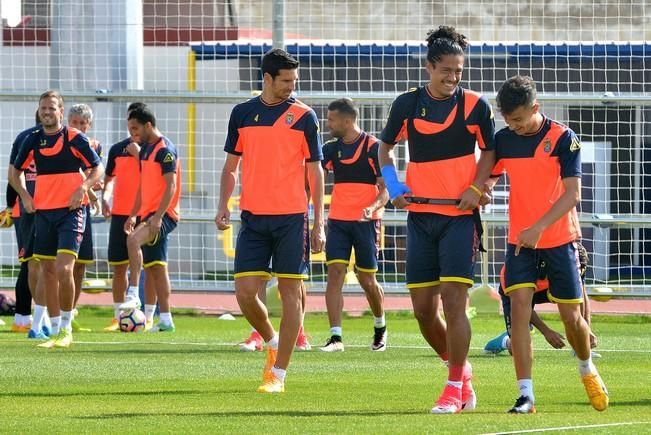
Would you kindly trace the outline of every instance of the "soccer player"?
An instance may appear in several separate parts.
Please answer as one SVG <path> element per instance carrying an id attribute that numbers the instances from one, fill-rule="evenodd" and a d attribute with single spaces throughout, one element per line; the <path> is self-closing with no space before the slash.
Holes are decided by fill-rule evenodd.
<path id="1" fill-rule="evenodd" d="M 94 263 L 94 254 L 92 228 L 92 215 L 99 212 L 99 206 L 96 192 L 102 189 L 101 183 L 97 183 L 88 193 L 90 202 L 86 207 L 86 222 L 83 237 L 73 271 L 75 286 L 75 304 L 74 316 L 76 316 L 76 308 L 82 289 L 82 283 L 85 273 L 87 265 Z M 86 134 L 92 126 L 93 120 L 93 113 L 91 108 L 85 104 L 76 104 L 69 109 L 68 116 L 68 125 Z M 90 144 L 93 149 L 101 159 L 103 156 L 101 143 L 95 138 L 89 138 Z M 73 317 L 73 331 L 78 331 L 82 330 L 77 321 Z M 84 168 L 86 173 L 90 169 Z"/>
<path id="2" fill-rule="evenodd" d="M 326 352 L 344 351 L 341 316 L 343 308 L 343 297 L 342 290 L 353 246 L 355 250 L 355 269 L 359 283 L 364 291 L 374 317 L 374 332 L 371 351 L 382 351 L 386 349 L 387 332 L 383 305 L 384 291 L 376 279 L 381 219 L 388 196 L 379 168 L 377 157 L 379 144 L 377 139 L 361 130 L 357 123 L 358 110 L 351 99 L 343 98 L 331 102 L 328 107 L 327 122 L 332 138 L 323 147 L 323 168 L 334 173 L 334 184 L 328 218 L 326 245 L 326 263 L 328 267 L 328 277 L 325 297 L 330 325 L 330 338 L 320 350 Z"/>
<path id="3" fill-rule="evenodd" d="M 415 315 L 424 338 L 448 365 L 448 378 L 445 388 L 432 409 L 431 413 L 453 413 L 474 409 L 477 399 L 471 384 L 472 372 L 467 357 L 471 334 L 469 321 L 465 312 L 469 287 L 473 284 L 475 258 L 478 248 L 478 230 L 472 215 L 484 193 L 483 188 L 494 162 L 494 121 L 490 105 L 484 97 L 460 86 L 467 39 L 452 27 L 440 26 L 437 30 L 428 32 L 426 69 L 431 79 L 427 85 L 413 89 L 401 95 L 393 102 L 386 126 L 382 132 L 379 158 L 385 183 L 394 207 L 408 209 L 406 275 Z M 399 182 L 392 148 L 398 141 L 408 138 L 409 151 L 406 184 Z M 459 200 L 459 205 L 411 204 L 407 201 L 411 194 L 419 198 Z M 482 151 L 478 163 L 475 158 L 476 142 Z M 447 328 L 439 313 L 441 299 Z"/>
<path id="4" fill-rule="evenodd" d="M 120 306 L 125 300 L 125 295 L 128 285 L 129 256 L 127 246 L 127 236 L 124 230 L 124 225 L 130 214 L 137 195 L 140 184 L 140 154 L 139 137 L 129 137 L 111 146 L 109 151 L 103 185 L 102 202 L 102 212 L 104 216 L 111 219 L 110 224 L 108 246 L 108 261 L 113 270 L 112 288 L 114 315 L 110 325 L 103 329 L 107 331 L 119 331 L 119 320 Z M 155 310 L 155 304 L 145 304 L 145 312 L 147 320 L 147 331 L 153 326 L 153 318 Z M 144 103 L 136 102 L 128 106 L 127 114 L 138 107 L 147 107 Z"/>
<path id="5" fill-rule="evenodd" d="M 495 143 L 497 164 L 493 172 L 498 175 L 503 171 L 508 174 L 510 183 L 509 202 L 509 225 L 508 244 L 505 262 L 505 293 L 510 297 L 511 311 L 511 346 L 520 395 L 509 413 L 535 413 L 535 401 L 532 378 L 533 352 L 529 327 L 539 258 L 545 261 L 549 283 L 549 298 L 557 304 L 568 341 L 577 355 L 580 375 L 591 403 L 596 410 L 603 411 L 608 407 L 608 392 L 591 359 L 590 330 L 581 313 L 580 305 L 583 299 L 577 241 L 581 236 L 576 207 L 580 200 L 581 160 L 579 139 L 571 129 L 546 117 L 539 111 L 535 82 L 528 76 L 514 76 L 507 80 L 498 91 L 497 102 L 507 126 L 496 134 Z"/>
<path id="6" fill-rule="evenodd" d="M 57 91 L 47 91 L 39 97 L 39 115 L 41 127 L 32 132 L 24 141 L 15 160 L 12 175 L 12 184 L 19 194 L 26 212 L 30 213 L 36 211 L 34 256 L 41 261 L 36 294 L 56 295 L 58 285 L 58 307 L 56 301 L 47 305 L 56 309 L 50 312 L 51 317 L 61 316 L 60 332 L 57 337 L 39 346 L 46 347 L 69 347 L 72 343 L 72 310 L 74 306 L 74 284 L 73 269 L 83 235 L 86 216 L 87 193 L 99 180 L 103 173 L 103 167 L 98 156 L 91 147 L 88 138 L 78 130 L 63 125 L 64 112 L 63 99 Z M 20 175 L 33 161 L 37 171 L 35 194 L 33 198 L 20 182 Z M 87 177 L 82 172 L 82 168 L 91 168 Z"/>
<path id="7" fill-rule="evenodd" d="M 7 191 L 7 211 L 11 210 L 10 215 L 14 222 L 20 267 L 19 274 L 15 285 L 16 301 L 16 311 L 14 321 L 11 328 L 12 332 L 28 333 L 29 338 L 45 339 L 50 331 L 47 325 L 44 331 L 41 326 L 37 331 L 30 332 L 32 324 L 31 308 L 32 296 L 35 292 L 38 275 L 38 262 L 33 259 L 34 229 L 34 213 L 26 213 L 19 200 L 17 191 L 8 182 Z M 18 134 L 13 143 L 11 151 L 8 172 L 8 180 L 11 180 L 11 172 L 13 168 L 13 164 L 24 139 L 41 124 L 36 111 L 35 119 L 36 126 L 25 130 Z M 39 324 L 43 325 L 43 321 L 50 322 L 47 316 L 45 295 L 40 295 L 34 298 L 35 302 L 34 314 L 37 318 Z M 36 176 L 37 175 L 33 164 L 25 170 L 23 177 L 26 189 L 33 195 Z"/>
<path id="8" fill-rule="evenodd" d="M 309 245 L 315 253 L 322 251 L 325 240 L 323 214 L 323 174 L 320 162 L 322 158 L 318 120 L 313 110 L 292 96 L 298 77 L 298 62 L 282 49 L 272 49 L 264 55 L 262 62 L 263 90 L 261 95 L 235 106 L 230 117 L 225 148 L 227 155 L 221 175 L 219 204 L 215 220 L 218 229 L 225 230 L 230 224 L 228 201 L 235 187 L 240 159 L 242 164 L 241 198 L 240 203 L 242 225 L 237 239 L 235 261 L 235 287 L 237 300 L 243 313 L 249 322 L 261 335 L 267 344 L 267 358 L 263 374 L 263 382 L 258 391 L 264 393 L 280 393 L 284 391 L 285 376 L 302 321 L 301 290 L 302 280 L 308 277 Z M 277 277 L 283 310 L 279 335 L 269 321 L 266 309 L 257 296 L 262 281 L 267 280 L 272 273 Z M 314 222 L 310 238 L 308 234 L 308 204 L 305 186 L 306 169 L 314 210 Z"/>
<path id="9" fill-rule="evenodd" d="M 160 308 L 160 316 L 158 325 L 149 329 L 149 332 L 175 332 L 170 303 L 171 286 L 167 265 L 168 236 L 176 227 L 180 218 L 180 203 L 181 183 L 180 164 L 176 148 L 173 143 L 158 130 L 155 115 L 148 107 L 138 107 L 128 112 L 128 128 L 132 138 L 137 137 L 140 141 L 140 179 L 139 188 L 129 216 L 124 225 L 124 230 L 127 234 L 127 245 L 129 261 L 129 285 L 124 303 L 119 306 L 121 310 L 140 308 L 141 304 L 138 294 L 141 267 L 145 268 L 145 281 L 155 292 Z M 147 305 L 155 304 L 155 300 L 145 300 Z M 136 216 L 140 217 L 140 223 L 136 226 Z M 152 296 L 146 293 L 148 299 Z"/>
<path id="10" fill-rule="evenodd" d="M 559 333 L 551 328 L 539 317 L 534 309 L 536 305 L 544 303 L 553 303 L 549 298 L 548 292 L 549 288 L 549 283 L 545 263 L 541 259 L 538 266 L 538 276 L 536 282 L 536 289 L 532 299 L 532 313 L 530 323 L 540 331 L 548 343 L 554 348 L 560 349 L 566 346 L 565 338 Z M 500 285 L 499 290 L 506 327 L 506 331 L 488 342 L 484 348 L 485 353 L 494 354 L 498 354 L 505 350 L 511 351 L 510 335 L 511 329 L 511 311 L 510 300 L 504 293 L 504 268 L 503 266 L 500 275 Z M 587 250 L 578 242 L 577 243 L 580 266 L 580 273 L 583 286 L 583 298 L 582 315 L 590 328 L 591 325 L 589 300 L 585 291 L 584 280 L 588 262 Z M 591 331 L 590 336 L 591 348 L 596 347 L 597 342 L 596 336 Z M 592 358 L 599 357 L 599 354 L 592 352 Z"/>

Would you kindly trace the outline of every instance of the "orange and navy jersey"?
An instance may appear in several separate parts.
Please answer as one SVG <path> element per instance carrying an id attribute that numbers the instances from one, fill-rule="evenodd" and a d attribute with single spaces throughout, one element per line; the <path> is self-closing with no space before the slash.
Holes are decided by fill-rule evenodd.
<path id="1" fill-rule="evenodd" d="M 543 261 L 540 261 L 538 268 L 538 276 L 535 284 L 536 286 L 534 292 L 546 292 L 549 288 L 549 282 L 547 276 L 545 265 Z M 500 273 L 500 284 L 502 289 L 506 289 L 505 280 L 505 266 L 502 266 Z"/>
<path id="2" fill-rule="evenodd" d="M 580 142 L 575 133 L 566 126 L 545 117 L 538 132 L 523 137 L 505 127 L 496 134 L 496 157 L 497 163 L 493 171 L 493 176 L 497 176 L 504 171 L 508 175 L 510 184 L 509 199 L 509 243 L 517 245 L 517 239 L 522 230 L 535 224 L 542 216 L 546 214 L 565 191 L 562 179 L 570 177 L 581 177 Z M 581 232 L 575 207 L 570 212 L 548 227 L 543 233 L 537 247 L 542 249 L 556 247 L 581 238 Z"/>
<path id="3" fill-rule="evenodd" d="M 71 196 L 81 185 L 85 178 L 82 169 L 96 167 L 101 163 L 99 157 L 91 147 L 88 138 L 78 130 L 65 126 L 54 134 L 46 134 L 42 128 L 35 129 L 24 141 L 14 162 L 14 168 L 25 171 L 33 162 L 37 171 L 35 184 L 34 205 L 36 210 L 49 210 L 68 207 Z M 87 196 L 83 201 L 83 205 L 89 204 Z"/>
<path id="4" fill-rule="evenodd" d="M 9 163 L 13 165 L 23 142 L 30 134 L 40 129 L 40 125 L 37 125 L 21 132 L 17 135 L 12 145 Z M 33 162 L 24 171 L 26 185 L 26 189 L 32 197 L 34 195 L 36 176 L 37 175 L 35 166 Z"/>
<path id="5" fill-rule="evenodd" d="M 426 85 L 409 91 L 396 98 L 391 107 L 387 123 L 381 134 L 381 140 L 388 144 L 394 144 L 402 140 L 408 140 L 409 162 L 407 168 L 406 184 L 415 196 L 442 199 L 458 199 L 474 180 L 476 171 L 475 143 L 482 150 L 493 150 L 495 126 L 491 107 L 486 98 L 475 92 L 459 87 L 451 97 L 444 99 L 437 99 L 430 94 Z M 472 213 L 472 211 L 459 211 L 456 206 L 440 205 L 412 204 L 406 208 L 413 212 L 429 212 L 452 216 Z"/>
<path id="6" fill-rule="evenodd" d="M 140 153 L 140 170 L 141 208 L 139 214 L 142 218 L 157 211 L 167 186 L 164 175 L 170 173 L 175 173 L 176 185 L 170 204 L 165 212 L 175 221 L 179 221 L 180 215 L 181 170 L 176 148 L 167 137 L 161 136 L 156 143 L 142 145 Z"/>
<path id="7" fill-rule="evenodd" d="M 347 143 L 340 139 L 334 139 L 325 143 L 323 147 L 323 157 L 322 164 L 325 170 L 334 172 L 334 184 L 328 217 L 332 219 L 348 221 L 357 221 L 361 219 L 363 209 L 371 205 L 378 196 L 377 177 L 381 176 L 378 160 L 378 152 L 379 144 L 376 138 L 363 132 L 351 143 Z M 382 208 L 374 213 L 372 219 L 381 219 L 384 209 Z"/>
<path id="8" fill-rule="evenodd" d="M 294 98 L 272 105 L 266 104 L 261 97 L 256 97 L 234 107 L 230 117 L 226 142 L 224 149 L 229 154 L 241 156 L 241 184 L 240 209 L 259 215 L 273 215 L 303 213 L 307 211 L 307 196 L 305 186 L 305 162 L 319 162 L 322 158 L 318 119 L 314 111 L 308 106 Z"/>
<path id="9" fill-rule="evenodd" d="M 100 160 L 104 158 L 103 149 L 101 143 L 95 138 L 89 138 L 89 142 L 91 147 L 96 153 L 99 156 Z M 87 169 L 89 168 L 85 168 L 83 169 Z"/>
<path id="10" fill-rule="evenodd" d="M 113 201 L 111 212 L 114 215 L 120 215 L 129 216 L 136 198 L 140 183 L 140 159 L 128 153 L 127 146 L 132 142 L 131 138 L 127 138 L 113 145 L 109 151 L 105 173 L 107 176 L 114 177 Z"/>

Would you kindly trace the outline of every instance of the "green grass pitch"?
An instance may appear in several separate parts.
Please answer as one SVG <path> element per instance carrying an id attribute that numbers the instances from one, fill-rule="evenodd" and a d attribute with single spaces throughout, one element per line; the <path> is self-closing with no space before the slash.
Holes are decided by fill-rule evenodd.
<path id="1" fill-rule="evenodd" d="M 1 378 L 0 405 L 3 415 L 0 432 L 15 433 L 319 433 L 470 433 L 526 432 L 552 428 L 544 433 L 560 432 L 564 428 L 572 428 L 579 433 L 651 433 L 651 317 L 632 316 L 613 317 L 595 316 L 594 322 L 602 358 L 595 360 L 609 389 L 611 407 L 601 414 L 590 407 L 569 350 L 553 351 L 539 334 L 534 335 L 535 356 L 534 375 L 537 415 L 509 415 L 504 412 L 515 402 L 517 390 L 509 354 L 494 357 L 482 355 L 483 344 L 504 328 L 500 316 L 480 315 L 472 320 L 473 334 L 470 357 L 474 367 L 478 406 L 475 412 L 456 415 L 429 415 L 429 410 L 442 388 L 447 371 L 432 351 L 427 348 L 410 313 L 388 314 L 389 347 L 385 353 L 372 353 L 369 348 L 372 331 L 371 317 L 344 319 L 345 353 L 327 354 L 315 350 L 329 335 L 326 315 L 307 315 L 306 328 L 315 348 L 312 352 L 295 353 L 288 373 L 285 394 L 272 396 L 256 393 L 264 361 L 264 353 L 241 354 L 235 344 L 250 331 L 243 317 L 229 322 L 192 314 L 176 315 L 176 334 L 76 333 L 74 347 L 67 350 L 44 350 L 4 326 L 0 334 L 0 372 Z M 100 331 L 110 316 L 109 310 L 83 308 L 79 320 L 84 325 Z M 560 328 L 557 316 L 547 316 L 554 328 Z"/>

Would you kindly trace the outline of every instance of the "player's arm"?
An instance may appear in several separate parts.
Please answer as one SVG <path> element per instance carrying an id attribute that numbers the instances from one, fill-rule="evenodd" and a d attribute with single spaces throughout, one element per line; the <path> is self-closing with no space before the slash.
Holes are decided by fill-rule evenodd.
<path id="1" fill-rule="evenodd" d="M 555 331 L 548 326 L 538 315 L 535 310 L 532 310 L 530 321 L 543 335 L 548 343 L 555 349 L 562 349 L 565 345 L 565 340 L 564 336 Z"/>
<path id="2" fill-rule="evenodd" d="M 469 125 L 475 126 L 475 134 L 478 145 L 481 151 L 480 157 L 477 163 L 475 178 L 471 184 L 461 195 L 461 201 L 458 207 L 461 210 L 472 210 L 482 203 L 485 190 L 485 184 L 490 177 L 493 169 L 496 163 L 495 146 L 495 125 L 494 118 L 491 106 L 485 98 L 481 97 L 473 110 L 469 116 L 467 121 Z"/>
<path id="3" fill-rule="evenodd" d="M 101 193 L 102 201 L 102 213 L 105 218 L 109 218 L 111 214 L 111 210 L 109 202 L 113 194 L 114 184 L 114 177 L 109 175 L 105 174 L 103 184 L 102 195 Z"/>
<path id="4" fill-rule="evenodd" d="M 578 205 L 581 199 L 581 169 L 580 146 L 579 140 L 571 130 L 567 130 L 561 138 L 552 154 L 559 157 L 562 181 L 564 188 L 564 192 L 548 211 L 532 226 L 523 230 L 518 236 L 518 243 L 516 247 L 516 255 L 518 255 L 521 246 L 535 248 L 544 230 L 549 226 L 558 220 Z"/>
<path id="5" fill-rule="evenodd" d="M 29 167 L 33 159 L 32 143 L 26 139 L 21 145 L 13 164 L 9 166 L 8 180 L 10 184 L 17 192 L 21 200 L 22 205 L 27 213 L 32 213 L 35 211 L 33 201 L 33 199 L 27 190 L 24 174 L 24 170 Z"/>
<path id="6" fill-rule="evenodd" d="M 324 175 L 320 160 L 307 162 L 306 161 L 307 175 L 314 213 L 314 219 L 311 237 L 311 248 L 314 253 L 323 251 L 325 244 L 324 215 Z"/>
<path id="7" fill-rule="evenodd" d="M 228 205 L 236 184 L 240 159 L 240 155 L 231 154 L 227 154 L 222 171 L 220 179 L 220 194 L 219 201 L 215 218 L 215 223 L 218 229 L 223 231 L 230 228 L 230 212 Z"/>
<path id="8" fill-rule="evenodd" d="M 384 182 L 388 191 L 389 198 L 394 206 L 398 208 L 405 208 L 408 204 L 403 195 L 410 193 L 409 188 L 398 179 L 394 149 L 396 143 L 400 141 L 404 137 L 407 118 L 405 107 L 413 107 L 414 103 L 413 99 L 417 98 L 417 93 L 414 91 L 400 95 L 392 104 L 386 124 L 381 133 L 378 152 L 378 160 Z"/>
<path id="9" fill-rule="evenodd" d="M 382 177 L 378 177 L 376 183 L 379 192 L 372 204 L 364 209 L 363 212 L 362 220 L 370 220 L 374 212 L 385 206 L 389 199 L 389 195 Z"/>

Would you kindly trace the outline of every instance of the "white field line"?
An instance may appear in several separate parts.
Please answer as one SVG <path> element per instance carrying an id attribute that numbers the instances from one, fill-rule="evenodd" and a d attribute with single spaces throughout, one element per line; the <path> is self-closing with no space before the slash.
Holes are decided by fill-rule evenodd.
<path id="1" fill-rule="evenodd" d="M 586 425 L 582 425 L 559 427 L 532 429 L 504 432 L 486 433 L 481 435 L 499 435 L 516 434 L 533 433 L 553 431 L 575 430 L 580 429 L 588 429 L 608 427 L 628 426 L 635 425 L 650 425 L 651 422 L 622 422 L 618 423 L 610 423 L 602 424 Z"/>

